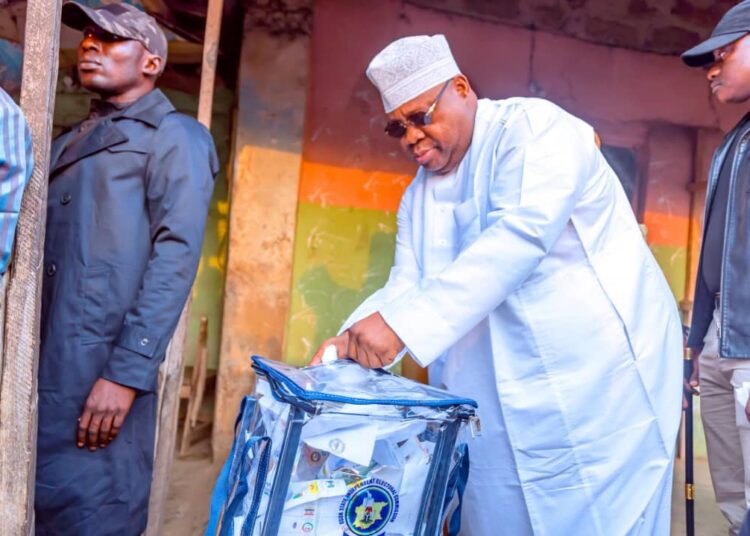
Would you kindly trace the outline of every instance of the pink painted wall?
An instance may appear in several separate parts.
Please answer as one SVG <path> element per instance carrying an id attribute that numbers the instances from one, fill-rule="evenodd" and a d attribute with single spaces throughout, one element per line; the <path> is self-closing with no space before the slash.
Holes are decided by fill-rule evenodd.
<path id="1" fill-rule="evenodd" d="M 396 0 L 349 2 L 338 0 L 318 0 L 315 4 L 313 46 L 312 128 L 320 127 L 319 114 L 336 114 L 346 109 L 346 116 L 357 119 L 357 125 L 347 122 L 344 129 L 336 117 L 327 117 L 325 123 L 331 129 L 305 149 L 323 157 L 327 139 L 337 143 L 345 140 L 351 132 L 372 132 L 367 123 L 381 112 L 375 93 L 365 78 L 364 70 L 372 56 L 394 39 L 407 35 L 445 33 L 459 64 L 485 96 L 545 96 L 575 113 L 588 118 L 615 121 L 657 121 L 700 127 L 730 127 L 738 115 L 736 110 L 718 108 L 711 102 L 703 71 L 686 68 L 677 57 L 658 55 L 596 45 L 571 38 L 521 29 L 459 16 L 452 16 L 404 4 Z M 369 155 L 383 164 L 382 150 Z M 383 144 L 375 144 L 372 149 L 383 148 Z"/>

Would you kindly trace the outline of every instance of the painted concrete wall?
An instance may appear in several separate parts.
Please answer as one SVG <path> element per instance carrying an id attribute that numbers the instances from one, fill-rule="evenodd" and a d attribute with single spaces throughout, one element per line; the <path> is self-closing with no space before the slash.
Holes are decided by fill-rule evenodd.
<path id="1" fill-rule="evenodd" d="M 651 52 L 674 54 L 681 52 L 710 35 L 712 29 L 721 16 L 737 2 L 733 0 L 509 0 L 490 2 L 483 0 L 403 0 L 408 3 L 448 13 L 475 17 L 565 35 L 592 42 Z"/>
<path id="2" fill-rule="evenodd" d="M 678 58 L 602 46 L 566 37 L 443 13 L 394 0 L 347 2 L 339 0 L 318 0 L 315 5 L 309 94 L 294 246 L 292 297 L 284 356 L 291 363 L 303 364 L 323 339 L 335 333 L 342 321 L 357 304 L 385 281 L 393 254 L 396 212 L 400 197 L 416 168 L 404 160 L 396 143 L 382 134 L 384 121 L 379 97 L 363 73 L 372 56 L 394 39 L 404 35 L 446 33 L 457 61 L 482 97 L 532 96 L 548 98 L 593 124 L 606 144 L 636 149 L 644 165 L 640 171 L 646 186 L 642 218 L 648 227 L 648 241 L 667 276 L 677 300 L 685 298 L 687 263 L 687 230 L 691 224 L 689 184 L 718 141 L 717 133 L 731 127 L 743 111 L 716 105 L 711 101 L 703 71 L 685 68 Z"/>
<path id="3" fill-rule="evenodd" d="M 288 314 L 295 218 L 296 213 L 309 59 L 309 40 L 304 37 L 293 39 L 272 36 L 264 31 L 248 29 L 244 36 L 239 77 L 237 127 L 234 139 L 234 167 L 230 189 L 229 249 L 225 293 L 221 355 L 213 441 L 214 451 L 220 460 L 230 447 L 233 423 L 242 397 L 250 392 L 253 380 L 249 357 L 256 353 L 277 359 L 282 357 L 284 328 Z"/>
<path id="4" fill-rule="evenodd" d="M 648 229 L 648 240 L 658 261 L 667 274 L 671 289 L 678 301 L 683 300 L 685 291 L 687 261 L 686 250 L 689 225 L 690 193 L 686 186 L 693 174 L 694 162 L 691 156 L 695 150 L 694 130 L 670 125 L 656 125 L 650 130 L 648 138 L 647 186 L 646 207 L 644 221 Z"/>

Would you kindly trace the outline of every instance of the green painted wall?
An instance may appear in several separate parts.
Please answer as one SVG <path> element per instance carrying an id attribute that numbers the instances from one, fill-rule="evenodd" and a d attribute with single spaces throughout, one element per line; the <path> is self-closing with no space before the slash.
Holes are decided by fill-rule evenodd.
<path id="1" fill-rule="evenodd" d="M 316 205 L 309 203 L 299 203 L 295 240 L 291 308 L 286 337 L 285 361 L 299 365 L 307 361 L 323 340 L 334 335 L 351 312 L 368 296 L 383 286 L 389 274 L 395 246 L 396 216 L 393 212 Z"/>
<path id="2" fill-rule="evenodd" d="M 650 248 L 653 254 L 665 275 L 674 296 L 678 303 L 684 299 L 686 281 L 687 259 L 687 250 L 686 246 L 675 246 L 657 245 L 651 244 Z"/>

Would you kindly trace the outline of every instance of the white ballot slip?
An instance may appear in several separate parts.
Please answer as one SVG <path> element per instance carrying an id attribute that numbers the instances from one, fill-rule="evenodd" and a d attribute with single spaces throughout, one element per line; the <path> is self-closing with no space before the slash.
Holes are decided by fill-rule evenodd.
<path id="1" fill-rule="evenodd" d="M 371 461 L 378 430 L 377 424 L 367 424 L 346 428 L 341 428 L 313 437 L 309 437 L 304 440 L 306 444 L 313 448 L 327 451 L 339 457 L 360 465 L 369 465 Z"/>

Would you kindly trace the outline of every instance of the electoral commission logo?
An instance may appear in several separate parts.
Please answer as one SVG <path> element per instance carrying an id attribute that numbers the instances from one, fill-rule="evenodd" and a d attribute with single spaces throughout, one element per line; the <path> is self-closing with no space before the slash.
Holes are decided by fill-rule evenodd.
<path id="1" fill-rule="evenodd" d="M 399 511 L 399 500 L 397 491 L 389 482 L 374 478 L 356 483 L 347 493 L 340 504 L 338 518 L 339 524 L 346 533 L 358 536 L 374 536 L 380 534 L 385 528 L 387 524 L 395 520 Z"/>

